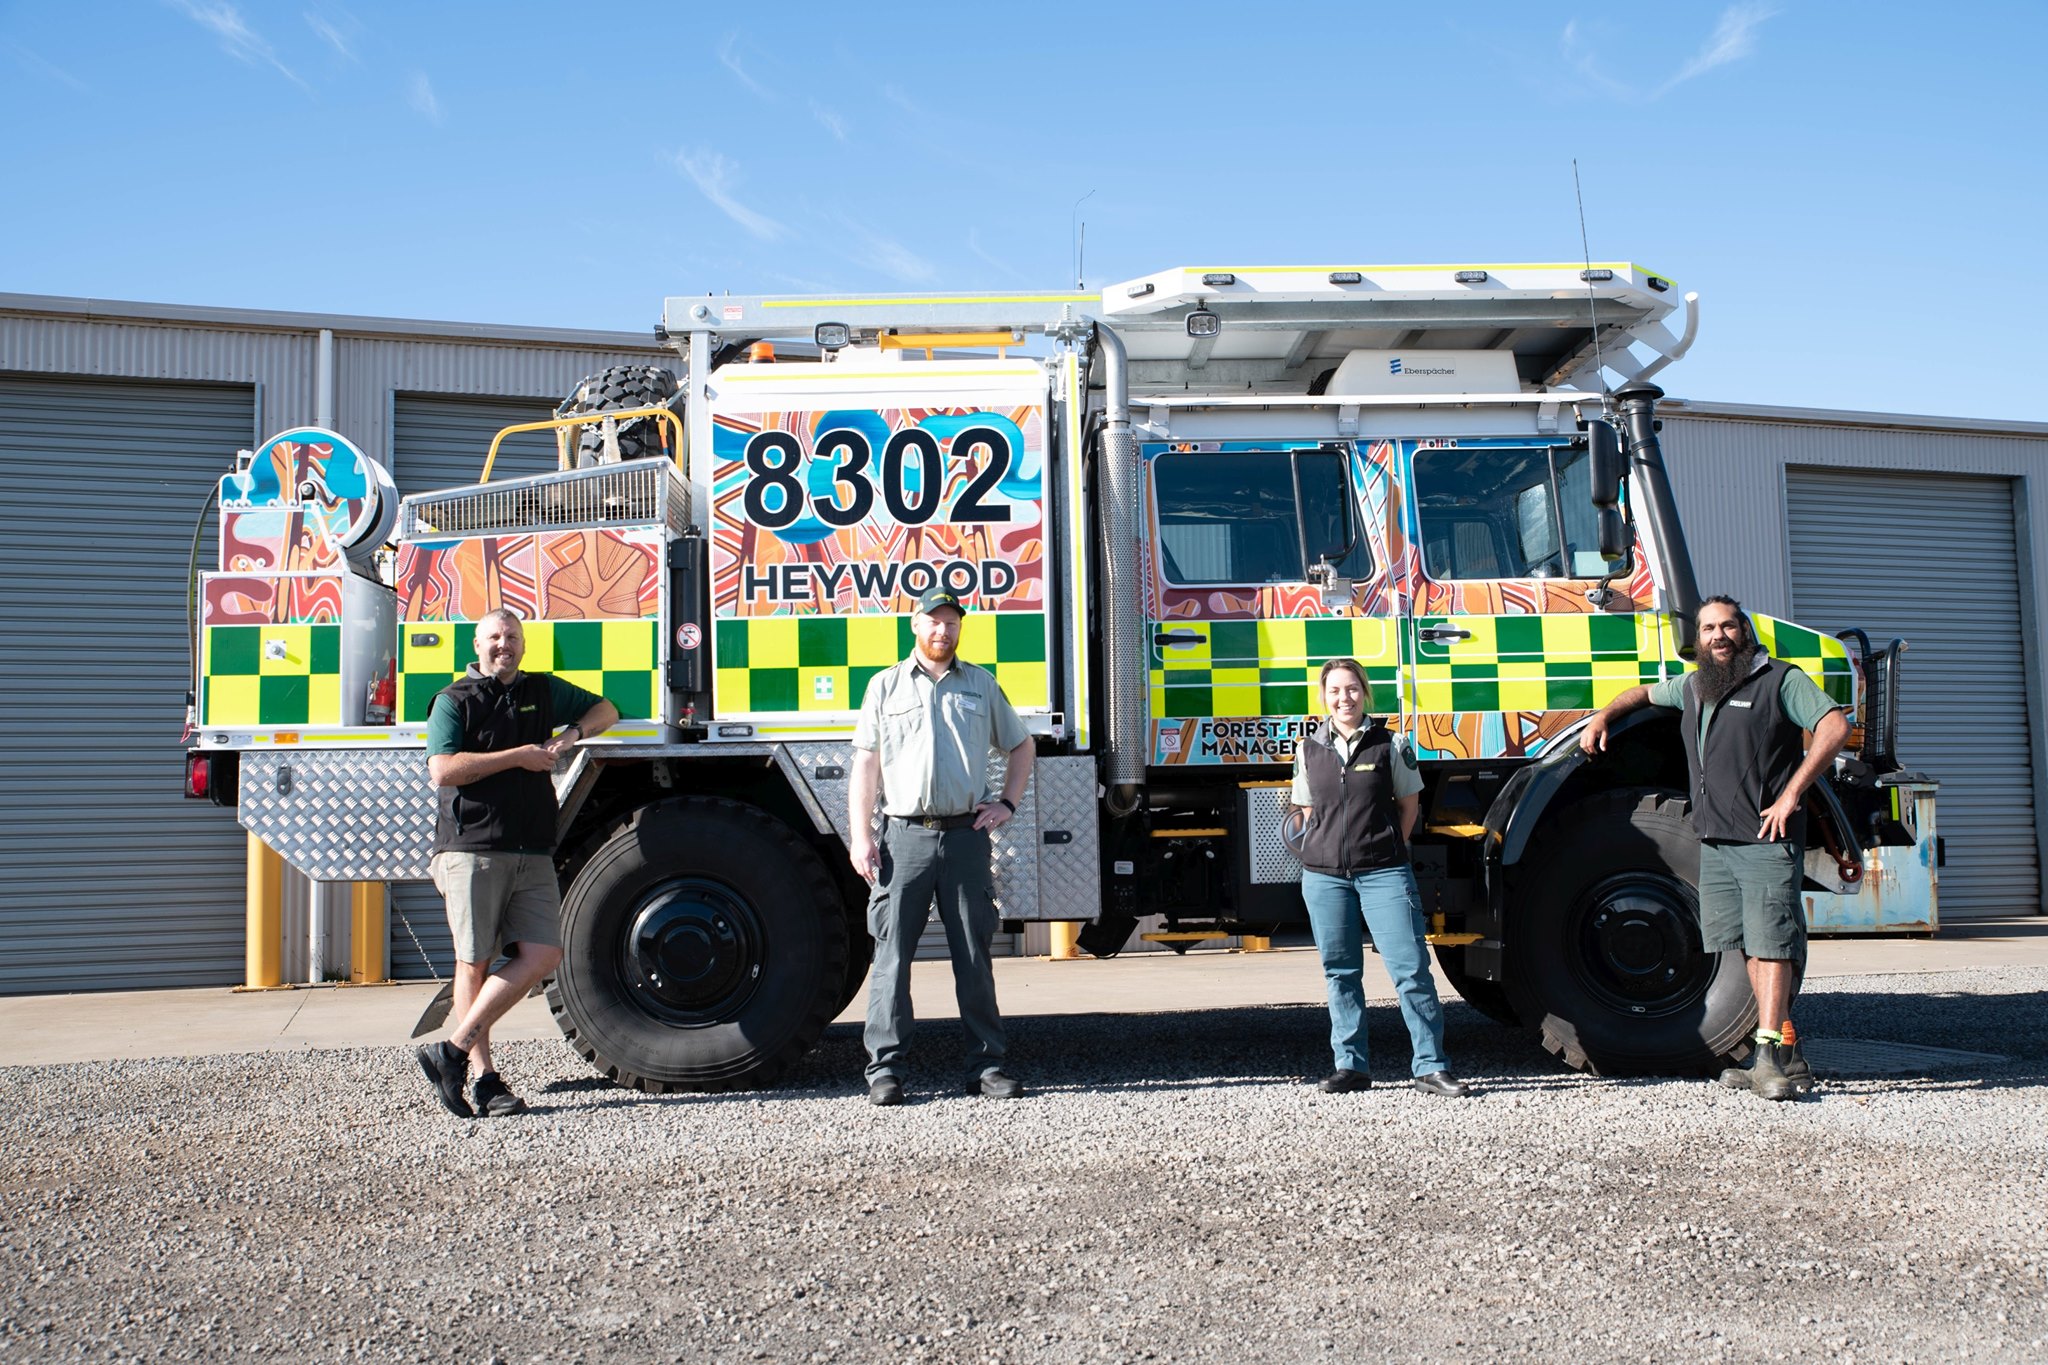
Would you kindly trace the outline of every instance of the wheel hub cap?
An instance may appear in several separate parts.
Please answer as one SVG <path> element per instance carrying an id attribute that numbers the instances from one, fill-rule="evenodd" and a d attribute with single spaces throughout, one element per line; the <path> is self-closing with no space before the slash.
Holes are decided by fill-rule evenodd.
<path id="1" fill-rule="evenodd" d="M 669 880 L 647 893 L 633 913 L 623 947 L 625 978 L 649 1010 L 680 1025 L 709 1024 L 733 1016 L 752 994 L 763 969 L 763 935 L 751 906 L 723 885 L 697 877 Z"/>

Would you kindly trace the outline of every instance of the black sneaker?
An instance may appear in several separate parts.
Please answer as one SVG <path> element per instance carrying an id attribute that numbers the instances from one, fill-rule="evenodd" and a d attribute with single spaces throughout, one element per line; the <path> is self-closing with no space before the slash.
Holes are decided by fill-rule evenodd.
<path id="1" fill-rule="evenodd" d="M 900 1105 L 904 1099 L 904 1091 L 900 1080 L 894 1076 L 885 1074 L 875 1079 L 870 1085 L 867 1098 L 871 1104 L 880 1107 Z"/>
<path id="2" fill-rule="evenodd" d="M 478 1075 L 472 1090 L 476 1109 L 479 1114 L 490 1117 L 504 1117 L 526 1112 L 527 1103 L 507 1087 L 498 1072 L 492 1071 Z"/>
<path id="3" fill-rule="evenodd" d="M 432 1085 L 442 1106 L 457 1117 L 474 1118 L 474 1111 L 464 1095 L 469 1060 L 468 1054 L 445 1042 L 422 1045 L 416 1051 L 417 1060 Z"/>
<path id="4" fill-rule="evenodd" d="M 1372 1086 L 1369 1076 L 1365 1073 L 1354 1070 L 1339 1068 L 1318 1082 L 1318 1087 L 1322 1092 L 1331 1094 L 1346 1093 L 1368 1089 Z"/>

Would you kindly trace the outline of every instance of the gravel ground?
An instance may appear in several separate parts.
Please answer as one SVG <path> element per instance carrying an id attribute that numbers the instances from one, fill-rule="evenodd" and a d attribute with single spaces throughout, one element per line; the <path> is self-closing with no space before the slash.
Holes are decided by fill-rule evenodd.
<path id="1" fill-rule="evenodd" d="M 555 1044 L 505 1044 L 498 1060 L 536 1112 L 506 1121 L 457 1121 L 434 1108 L 408 1048 L 0 1070 L 0 1357 L 556 1360 L 1309 1360 L 1325 1358 L 2048 1359 L 2048 970 L 1817 981 L 1801 1013 L 1807 1036 L 1884 1039 L 2007 1054 L 2008 1064 L 1909 1079 L 1834 1079 L 1807 1101 L 1775 1106 L 1698 1081 L 1608 1081 L 1563 1074 L 1461 1003 L 1449 1006 L 1451 1056 L 1484 1093 L 1457 1103 L 1394 1087 L 1329 1098 L 1301 1082 L 1328 1067 L 1319 1008 L 1013 1019 L 1012 1057 L 1033 1093 L 1021 1104 L 966 1099 L 953 1083 L 961 1035 L 949 1021 L 919 1033 L 910 1104 L 889 1111 L 864 1103 L 857 1032 L 837 1027 L 787 1087 L 767 1095 L 650 1098 L 606 1087 Z M 1374 1055 L 1406 1058 L 1397 1012 L 1372 1009 Z"/>

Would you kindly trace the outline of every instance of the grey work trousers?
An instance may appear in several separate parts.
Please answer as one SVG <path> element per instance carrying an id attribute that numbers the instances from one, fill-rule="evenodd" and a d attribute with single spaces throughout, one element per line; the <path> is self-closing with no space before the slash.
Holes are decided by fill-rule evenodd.
<path id="1" fill-rule="evenodd" d="M 1006 1039 L 996 1000 L 990 946 L 999 922 L 991 894 L 991 843 L 988 831 L 971 829 L 929 830 L 891 818 L 886 823 L 880 850 L 880 869 L 868 907 L 869 930 L 875 941 L 864 1040 L 870 1059 L 865 1075 L 870 1083 L 886 1075 L 903 1078 L 903 1054 L 914 1024 L 910 987 L 912 962 L 935 900 L 949 946 L 960 1018 L 969 1040 L 966 1075 L 970 1082 L 1001 1066 L 1006 1053 Z"/>

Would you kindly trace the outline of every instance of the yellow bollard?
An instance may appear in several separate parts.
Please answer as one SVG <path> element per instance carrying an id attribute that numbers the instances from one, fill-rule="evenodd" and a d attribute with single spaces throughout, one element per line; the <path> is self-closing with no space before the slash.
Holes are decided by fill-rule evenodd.
<path id="1" fill-rule="evenodd" d="M 1080 955 L 1077 939 L 1082 923 L 1078 921 L 1053 921 L 1050 926 L 1051 949 L 1050 954 L 1052 960 L 1076 960 Z"/>
<path id="2" fill-rule="evenodd" d="M 1272 943 L 1270 937 L 1245 935 L 1241 939 L 1241 951 L 1248 953 L 1272 951 Z"/>
<path id="3" fill-rule="evenodd" d="M 246 991 L 289 989 L 282 981 L 281 903 L 283 863 L 281 857 L 254 833 L 247 834 L 245 884 L 245 984 L 238 989 Z"/>
<path id="4" fill-rule="evenodd" d="M 388 933 L 387 904 L 387 888 L 382 882 L 358 882 L 353 884 L 351 900 L 352 913 L 350 985 L 383 984 L 384 950 Z"/>

